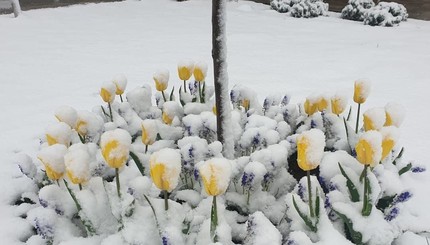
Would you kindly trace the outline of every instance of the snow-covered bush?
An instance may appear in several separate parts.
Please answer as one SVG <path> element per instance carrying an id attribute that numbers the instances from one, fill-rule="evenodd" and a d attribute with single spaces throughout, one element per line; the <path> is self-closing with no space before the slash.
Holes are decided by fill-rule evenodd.
<path id="1" fill-rule="evenodd" d="M 364 18 L 364 22 L 366 25 L 377 26 L 383 26 L 390 27 L 398 24 L 403 21 L 407 21 L 408 15 L 406 8 L 401 4 L 393 2 L 380 2 L 378 5 L 368 10 L 365 14 Z"/>
<path id="2" fill-rule="evenodd" d="M 261 106 L 255 92 L 243 86 L 235 86 L 231 91 L 231 115 L 235 152 L 234 159 L 225 159 L 222 154 L 222 145 L 216 138 L 216 116 L 213 110 L 213 88 L 205 84 L 207 66 L 202 63 L 187 62 L 179 65 L 179 76 L 182 84 L 177 101 L 173 90 L 167 95 L 169 73 L 165 70 L 153 75 L 157 91 L 154 97 L 149 86 L 138 87 L 126 93 L 126 99 L 119 101 L 115 98 L 125 92 L 126 78 L 121 76 L 111 84 L 103 84 L 100 94 L 105 103 L 94 107 L 92 111 L 77 111 L 70 107 L 61 107 L 54 113 L 59 121 L 46 129 L 36 160 L 26 155 L 19 155 L 17 162 L 23 176 L 15 181 L 21 187 L 9 204 L 17 206 L 17 215 L 25 218 L 33 229 L 23 241 L 32 244 L 179 244 L 210 244 L 215 241 L 224 244 L 312 244 L 322 241 L 332 244 L 390 244 L 403 232 L 410 231 L 413 213 L 403 204 L 413 198 L 413 192 L 405 187 L 401 175 L 416 175 L 426 169 L 403 161 L 403 149 L 398 145 L 399 131 L 404 115 L 402 107 L 391 102 L 384 108 L 369 109 L 361 115 L 359 109 L 355 120 L 346 110 L 348 102 L 344 94 L 337 93 L 332 96 L 324 94 L 311 95 L 298 104 L 290 103 L 291 94 L 269 95 Z M 370 91 L 369 82 L 357 81 L 354 87 L 354 101 L 360 106 L 365 103 Z M 193 73 L 196 82 L 188 81 Z"/>
<path id="3" fill-rule="evenodd" d="M 371 0 L 348 0 L 348 5 L 343 8 L 341 12 L 341 18 L 346 19 L 358 21 L 363 21 L 365 15 L 369 9 L 375 6 L 375 3 Z"/>
<path id="4" fill-rule="evenodd" d="M 328 4 L 323 2 L 323 0 L 271 0 L 270 4 L 273 9 L 281 13 L 289 13 L 291 16 L 299 18 L 303 17 L 304 18 L 308 18 L 317 17 L 323 15 L 327 15 L 328 11 Z"/>

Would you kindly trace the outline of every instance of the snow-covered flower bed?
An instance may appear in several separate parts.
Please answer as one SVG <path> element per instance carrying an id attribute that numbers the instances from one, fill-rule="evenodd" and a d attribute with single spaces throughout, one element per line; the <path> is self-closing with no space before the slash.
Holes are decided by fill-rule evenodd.
<path id="1" fill-rule="evenodd" d="M 414 175 L 424 171 L 423 167 L 402 161 L 403 148 L 397 144 L 404 115 L 404 107 L 391 102 L 382 108 L 372 108 L 361 114 L 360 109 L 370 93 L 370 83 L 360 80 L 355 82 L 353 104 L 348 106 L 349 100 L 343 93 L 311 95 L 298 104 L 290 103 L 291 94 L 270 96 L 260 105 L 255 92 L 243 86 L 235 86 L 230 92 L 232 129 L 235 146 L 235 159 L 225 159 L 222 154 L 222 144 L 216 140 L 216 118 L 213 97 L 215 88 L 205 83 L 207 66 L 204 62 L 181 62 L 178 66 L 178 75 L 183 84 L 179 89 L 168 88 L 169 72 L 164 70 L 154 73 L 155 94 L 147 84 L 125 92 L 127 81 L 125 76 L 118 76 L 112 81 L 103 84 L 99 92 L 104 104 L 95 106 L 92 111 L 79 111 L 67 106 L 59 107 L 54 114 L 58 121 L 47 127 L 45 137 L 41 139 L 40 150 L 35 158 L 22 154 L 16 161 L 24 177 L 15 180 L 26 186 L 25 191 L 16 193 L 17 215 L 28 221 L 35 228 L 21 237 L 22 241 L 32 244 L 208 244 L 215 242 L 227 244 L 390 244 L 405 231 L 421 232 L 410 227 L 411 213 L 404 204 L 412 199 L 414 194 L 403 186 L 402 175 Z M 351 106 L 358 107 L 357 115 L 351 115 Z"/>
<path id="2" fill-rule="evenodd" d="M 293 17 L 302 18 L 309 18 L 321 16 L 321 15 L 326 16 L 328 13 L 328 3 L 324 3 L 323 0 L 271 0 L 270 4 L 273 9 L 281 13 L 289 13 Z"/>

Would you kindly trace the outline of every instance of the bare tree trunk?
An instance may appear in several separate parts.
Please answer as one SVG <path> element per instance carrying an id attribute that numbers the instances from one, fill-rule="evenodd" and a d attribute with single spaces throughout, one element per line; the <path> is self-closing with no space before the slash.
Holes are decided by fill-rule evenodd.
<path id="1" fill-rule="evenodd" d="M 19 16 L 21 13 L 21 9 L 20 5 L 19 0 L 11 0 L 13 10 L 14 14 L 14 16 L 15 18 Z"/>
<path id="2" fill-rule="evenodd" d="M 232 159 L 234 156 L 234 145 L 231 126 L 231 111 L 229 99 L 228 82 L 226 55 L 227 51 L 226 44 L 226 31 L 225 25 L 226 9 L 225 11 L 226 0 L 212 0 L 212 51 L 214 74 L 215 96 L 216 100 L 217 120 L 217 133 L 218 139 L 223 145 L 223 153 L 226 158 Z"/>

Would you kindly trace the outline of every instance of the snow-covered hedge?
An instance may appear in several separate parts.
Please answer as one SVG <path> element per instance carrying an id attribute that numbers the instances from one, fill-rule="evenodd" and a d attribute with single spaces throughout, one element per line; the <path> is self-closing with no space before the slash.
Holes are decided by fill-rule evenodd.
<path id="1" fill-rule="evenodd" d="M 341 12 L 341 18 L 346 19 L 358 21 L 363 21 L 364 19 L 365 13 L 371 8 L 375 6 L 373 0 L 348 0 L 348 5 L 343 8 Z"/>
<path id="2" fill-rule="evenodd" d="M 18 239 L 31 244 L 210 244 L 216 241 L 225 244 L 323 244 L 386 244 L 390 244 L 402 233 L 412 228 L 413 214 L 404 204 L 414 196 L 405 186 L 400 176 L 417 174 L 425 169 L 402 160 L 403 149 L 398 144 L 398 132 L 404 116 L 403 108 L 391 102 L 384 107 L 368 110 L 354 118 L 348 110 L 348 99 L 342 92 L 331 95 L 311 95 L 298 105 L 290 102 L 290 94 L 268 96 L 261 106 L 254 91 L 242 86 L 235 86 L 230 93 L 232 105 L 231 119 L 235 146 L 235 159 L 224 159 L 222 153 L 222 144 L 216 140 L 216 119 L 213 97 L 213 87 L 205 83 L 207 66 L 203 63 L 182 62 L 178 67 L 179 76 L 184 85 L 178 91 L 173 88 L 168 92 L 169 73 L 162 70 L 154 74 L 155 94 L 147 84 L 125 92 L 127 81 L 124 76 L 117 76 L 112 83 L 103 84 L 100 93 L 104 103 L 94 107 L 92 111 L 79 111 L 67 106 L 60 107 L 54 114 L 58 121 L 47 128 L 36 158 L 21 154 L 16 161 L 24 176 L 15 179 L 16 195 L 9 203 L 16 206 L 16 215 L 26 219 L 32 228 Z M 370 91 L 369 83 L 357 80 L 354 87 L 354 100 L 360 107 L 366 100 Z M 189 81 L 193 73 L 196 81 Z"/>
<path id="3" fill-rule="evenodd" d="M 304 18 L 308 18 L 317 17 L 323 15 L 327 15 L 328 11 L 328 4 L 323 2 L 323 0 L 271 0 L 270 4 L 273 9 L 281 13 L 289 13 L 291 16 L 299 18 L 303 17 Z"/>
<path id="4" fill-rule="evenodd" d="M 401 4 L 393 2 L 380 2 L 378 5 L 368 10 L 365 14 L 364 18 L 364 22 L 366 25 L 377 26 L 384 26 L 389 27 L 397 25 L 401 22 L 407 20 L 408 14 L 406 8 Z"/>

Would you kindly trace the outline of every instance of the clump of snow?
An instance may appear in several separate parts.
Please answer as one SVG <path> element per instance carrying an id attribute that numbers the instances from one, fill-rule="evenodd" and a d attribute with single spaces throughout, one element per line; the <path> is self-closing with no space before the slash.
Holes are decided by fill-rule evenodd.
<path id="1" fill-rule="evenodd" d="M 146 85 L 142 87 L 138 87 L 128 92 L 126 96 L 127 100 L 133 109 L 135 111 L 139 114 L 149 111 L 151 106 L 152 106 L 151 99 L 152 96 L 151 87 L 147 85 Z M 146 119 L 146 116 L 142 117 Z"/>
<path id="2" fill-rule="evenodd" d="M 267 172 L 266 168 L 265 167 L 262 163 L 258 162 L 250 162 L 245 166 L 243 175 L 242 180 L 242 186 L 250 188 L 261 185 L 261 181 L 263 181 L 264 177 L 264 176 Z"/>
<path id="3" fill-rule="evenodd" d="M 263 245 L 267 244 L 280 245 L 282 240 L 282 236 L 276 228 L 265 216 L 262 212 L 258 211 L 249 216 L 247 223 L 247 236 L 245 239 L 244 244 L 255 245 Z"/>
<path id="4" fill-rule="evenodd" d="M 47 127 L 46 131 L 46 139 L 49 145 L 60 144 L 62 144 L 66 146 L 69 146 L 71 140 L 72 130 L 69 125 L 63 122 L 60 122 Z"/>
<path id="5" fill-rule="evenodd" d="M 212 158 L 197 166 L 199 170 L 199 173 L 203 180 L 205 189 L 207 194 L 212 196 L 216 196 L 224 193 L 226 190 L 230 182 L 231 173 L 232 169 L 230 161 L 224 158 Z"/>
<path id="6" fill-rule="evenodd" d="M 404 120 L 405 114 L 405 109 L 402 105 L 392 102 L 390 103 L 389 103 L 385 106 L 386 120 L 384 127 L 385 126 L 389 126 L 394 125 L 392 126 L 400 127 Z"/>
<path id="7" fill-rule="evenodd" d="M 151 155 L 150 162 L 151 176 L 153 181 L 157 187 L 163 190 L 170 192 L 175 189 L 179 182 L 179 175 L 181 171 L 181 157 L 180 153 L 176 150 L 166 148 L 155 152 Z"/>
<path id="8" fill-rule="evenodd" d="M 72 128 L 75 128 L 77 120 L 77 111 L 73 108 L 69 106 L 59 106 L 55 111 L 55 117 L 61 122 L 63 122 L 67 124 Z"/>
<path id="9" fill-rule="evenodd" d="M 87 136 L 91 138 L 92 138 L 101 133 L 103 126 L 103 119 L 99 116 L 89 111 L 83 110 L 77 112 L 78 119 L 77 120 L 76 127 L 76 131 L 82 136 Z"/>
<path id="10" fill-rule="evenodd" d="M 115 76 L 112 81 L 116 87 L 116 94 L 119 95 L 123 94 L 125 90 L 127 83 L 127 79 L 125 75 L 123 74 L 119 74 Z"/>
<path id="11" fill-rule="evenodd" d="M 408 15 L 406 8 L 401 4 L 393 2 L 379 2 L 378 5 L 370 9 L 365 13 L 364 20 L 364 24 L 374 26 L 382 26 L 389 27 L 399 25 L 403 21 L 407 21 Z"/>
<path id="12" fill-rule="evenodd" d="M 90 154 L 89 154 L 87 145 L 81 144 L 83 143 L 79 143 L 71 146 L 68 151 L 64 156 L 64 161 L 67 173 L 68 178 L 75 184 L 80 184 L 85 182 L 89 179 L 90 175 L 89 170 L 89 164 L 91 160 Z"/>
<path id="13" fill-rule="evenodd" d="M 369 9 L 375 6 L 373 0 L 349 0 L 347 5 L 342 9 L 341 14 L 341 18 L 346 19 L 358 21 L 363 21 L 366 13 Z"/>
<path id="14" fill-rule="evenodd" d="M 21 172 L 29 178 L 31 179 L 35 177 L 37 173 L 37 170 L 36 166 L 31 158 L 31 157 L 26 154 L 18 154 L 16 157 L 15 162 L 18 166 Z"/>
<path id="15" fill-rule="evenodd" d="M 386 117 L 384 108 L 380 107 L 376 107 L 374 108 L 368 109 L 368 110 L 364 112 L 363 117 L 364 123 L 364 127 L 365 131 L 374 130 L 380 130 L 384 125 L 386 121 Z"/>
<path id="16" fill-rule="evenodd" d="M 304 18 L 310 18 L 319 16 L 323 15 L 327 15 L 328 11 L 328 4 L 323 2 L 322 0 L 271 0 L 270 4 L 273 9 L 281 13 L 289 13 L 291 16 L 299 18 L 303 17 Z"/>

